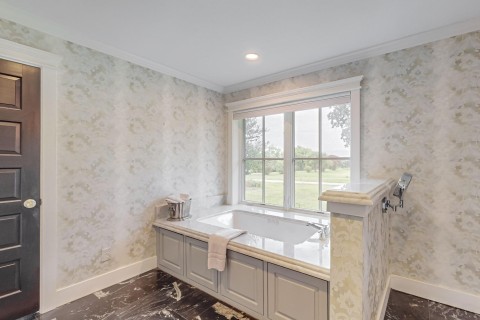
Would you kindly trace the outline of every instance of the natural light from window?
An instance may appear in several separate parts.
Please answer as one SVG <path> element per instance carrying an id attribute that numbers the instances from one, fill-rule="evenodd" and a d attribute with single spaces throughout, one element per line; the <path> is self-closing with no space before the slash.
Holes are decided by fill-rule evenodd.
<path id="1" fill-rule="evenodd" d="M 226 104 L 230 114 L 229 123 L 231 142 L 230 157 L 229 202 L 271 206 L 290 210 L 327 211 L 326 204 L 318 199 L 322 192 L 359 179 L 360 110 L 360 83 L 362 76 L 347 79 Z"/>
<path id="2" fill-rule="evenodd" d="M 318 211 L 326 210 L 325 204 L 318 200 L 318 195 L 327 189 L 350 182 L 350 103 L 319 108 L 297 111 L 292 113 L 294 121 L 294 133 L 292 138 L 287 141 L 294 141 L 293 172 L 294 181 L 293 190 L 286 190 L 291 192 L 294 200 L 293 208 Z M 284 149 L 290 147 L 285 145 L 284 133 L 286 114 L 275 114 L 266 116 L 243 119 L 244 137 L 244 201 L 249 202 L 284 207 L 284 186 L 285 178 Z"/>

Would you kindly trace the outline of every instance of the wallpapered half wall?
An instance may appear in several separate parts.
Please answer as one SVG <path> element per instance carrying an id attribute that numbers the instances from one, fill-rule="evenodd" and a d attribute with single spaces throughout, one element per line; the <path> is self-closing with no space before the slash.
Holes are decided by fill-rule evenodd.
<path id="1" fill-rule="evenodd" d="M 360 75 L 364 75 L 361 94 L 361 167 L 363 177 L 382 178 L 398 178 L 403 171 L 411 172 L 414 177 L 405 198 L 406 208 L 391 216 L 390 270 L 394 274 L 475 294 L 480 294 L 480 87 L 480 32 L 475 32 L 396 52 L 288 79 L 226 95 L 226 101 L 230 102 Z"/>
<path id="2" fill-rule="evenodd" d="M 0 20 L 0 37 L 12 41 L 59 55 L 63 58 L 59 73 L 58 158 L 58 216 L 59 244 L 58 287 L 66 286 L 155 255 L 155 235 L 151 225 L 154 219 L 154 206 L 170 193 L 187 192 L 193 196 L 193 206 L 203 207 L 223 202 L 226 185 L 226 121 L 221 94 L 185 82 L 4 20 Z M 103 246 L 112 248 L 112 260 L 104 263 L 99 262 Z"/>

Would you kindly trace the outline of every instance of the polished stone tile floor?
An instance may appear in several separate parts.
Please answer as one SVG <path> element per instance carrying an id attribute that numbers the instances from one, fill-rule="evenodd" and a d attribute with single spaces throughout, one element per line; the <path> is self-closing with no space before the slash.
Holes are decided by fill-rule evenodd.
<path id="1" fill-rule="evenodd" d="M 168 274 L 158 270 L 153 270 L 117 284 L 60 307 L 45 314 L 31 316 L 21 320 L 77 320 L 104 319 L 108 320 L 119 319 L 157 319 L 190 320 L 256 320 L 250 316 L 237 310 L 196 288 Z M 480 315 L 475 314 L 393 290 L 391 290 L 384 320 L 480 320 Z"/>
<path id="2" fill-rule="evenodd" d="M 192 320 L 219 320 L 230 319 L 253 320 L 255 319 L 237 310 L 196 288 L 168 274 L 158 270 L 154 270 L 117 284 L 60 307 L 42 315 L 37 315 L 32 319 L 45 320 L 62 320 L 67 319 L 72 320 L 103 319 L 107 320 L 120 319 L 153 319 Z"/>
<path id="3" fill-rule="evenodd" d="M 421 298 L 397 291 L 391 290 L 384 320 L 441 320 L 480 320 L 480 315 L 463 310 L 455 308 L 429 300 Z"/>

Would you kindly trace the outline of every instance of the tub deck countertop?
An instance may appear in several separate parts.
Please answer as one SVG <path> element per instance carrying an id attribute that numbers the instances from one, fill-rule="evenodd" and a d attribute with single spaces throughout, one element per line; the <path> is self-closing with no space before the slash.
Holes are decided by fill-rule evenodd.
<path id="1" fill-rule="evenodd" d="M 329 281 L 330 277 L 330 241 L 328 238 L 324 240 L 319 239 L 319 234 L 317 233 L 301 243 L 295 243 L 268 238 L 253 234 L 246 233 L 228 242 L 228 249 L 316 277 L 324 280 Z M 182 221 L 169 221 L 165 218 L 156 219 L 153 226 L 160 227 L 175 232 L 203 241 L 208 242 L 209 235 L 221 229 L 220 227 L 198 221 L 197 219 L 231 210 L 239 210 L 268 216 L 268 221 L 271 222 L 274 228 L 275 221 L 284 220 L 281 218 L 292 219 L 299 221 L 313 222 L 329 224 L 329 218 L 319 214 L 307 214 L 292 212 L 286 212 L 243 205 L 238 205 L 234 206 L 220 206 L 212 208 L 199 210 L 192 210 L 192 218 Z M 272 225 L 266 225 L 265 228 L 272 228 Z"/>

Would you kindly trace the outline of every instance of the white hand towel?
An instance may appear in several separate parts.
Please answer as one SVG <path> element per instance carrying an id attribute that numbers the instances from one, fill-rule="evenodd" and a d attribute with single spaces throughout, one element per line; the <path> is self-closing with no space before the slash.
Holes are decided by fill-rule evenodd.
<path id="1" fill-rule="evenodd" d="M 217 269 L 218 271 L 222 271 L 225 269 L 226 257 L 226 249 L 229 241 L 234 238 L 237 237 L 246 232 L 247 231 L 236 229 L 223 229 L 214 233 L 209 236 L 208 247 L 208 269 Z"/>

